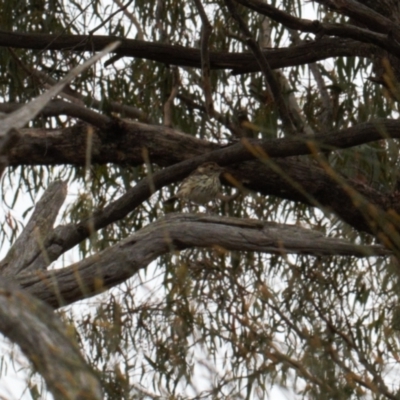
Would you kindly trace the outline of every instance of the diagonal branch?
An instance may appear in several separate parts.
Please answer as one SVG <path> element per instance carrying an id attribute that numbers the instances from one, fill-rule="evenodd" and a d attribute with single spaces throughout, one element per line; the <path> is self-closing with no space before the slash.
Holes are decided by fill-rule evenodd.
<path id="1" fill-rule="evenodd" d="M 6 257 L 0 263 L 0 272 L 2 276 L 15 276 L 22 271 L 26 270 L 35 260 L 35 267 L 38 269 L 44 269 L 49 263 L 49 256 L 43 246 L 44 239 L 52 232 L 54 223 L 61 207 L 66 197 L 67 191 L 66 183 L 59 181 L 53 183 L 49 186 L 40 200 L 37 204 L 33 213 L 28 223 L 21 234 L 8 252 Z"/>
<path id="2" fill-rule="evenodd" d="M 372 30 L 381 33 L 390 34 L 394 33 L 398 36 L 400 33 L 398 26 L 391 20 L 380 14 L 364 4 L 360 1 L 348 0 L 334 0 L 330 1 L 322 0 L 314 0 L 318 3 L 325 5 L 341 14 L 345 15 L 362 24 Z"/>
<path id="3" fill-rule="evenodd" d="M 49 262 L 53 261 L 66 251 L 73 247 L 89 236 L 93 229 L 98 230 L 114 222 L 123 218 L 150 197 L 154 190 L 158 190 L 166 185 L 181 180 L 203 162 L 213 161 L 223 165 L 236 164 L 235 169 L 230 173 L 239 174 L 237 179 L 242 179 L 250 189 L 266 194 L 271 194 L 297 201 L 301 201 L 310 204 L 329 207 L 350 224 L 360 230 L 370 232 L 370 227 L 362 213 L 358 212 L 348 191 L 343 189 L 343 183 L 333 182 L 331 177 L 322 169 L 303 165 L 299 162 L 292 164 L 284 160 L 280 162 L 290 179 L 282 179 L 282 172 L 274 169 L 269 164 L 265 164 L 268 157 L 273 158 L 314 153 L 318 151 L 349 147 L 385 138 L 400 138 L 400 123 L 396 120 L 378 120 L 337 132 L 309 137 L 260 141 L 253 140 L 223 148 L 179 134 L 171 135 L 171 130 L 164 127 L 149 127 L 139 123 L 128 123 L 126 129 L 139 130 L 141 139 L 146 138 L 147 142 L 136 143 L 138 150 L 147 147 L 152 160 L 156 160 L 155 152 L 160 150 L 161 145 L 171 158 L 163 161 L 164 165 L 170 165 L 173 161 L 179 163 L 154 173 L 151 180 L 143 179 L 119 198 L 94 214 L 92 218 L 73 225 L 59 226 L 44 242 L 44 247 L 49 255 Z M 392 209 L 400 211 L 396 196 L 384 196 L 364 185 L 358 185 L 357 190 L 370 203 L 384 210 Z M 179 150 L 179 154 L 170 154 L 165 142 L 168 137 L 183 141 L 177 148 L 185 148 L 185 153 Z M 256 159 L 261 156 L 265 162 L 242 166 L 236 165 L 247 160 Z M 136 155 L 135 163 L 139 164 L 143 163 L 142 152 Z M 120 160 L 121 150 L 116 148 L 116 160 Z M 49 136 L 47 134 L 44 148 L 48 151 Z M 107 146 L 104 150 L 109 160 L 110 155 Z M 124 150 L 135 153 L 135 149 L 128 148 Z M 347 186 L 354 186 L 354 182 L 346 182 Z M 32 264 L 31 268 L 43 268 Z M 301 183 L 293 185 L 294 180 Z M 56 152 L 58 160 L 61 155 Z M 96 148 L 94 153 L 101 151 Z M 299 192 L 299 186 L 304 188 Z M 56 134 L 56 141 L 60 139 Z"/>
<path id="4" fill-rule="evenodd" d="M 52 98 L 62 91 L 65 86 L 69 83 L 77 76 L 83 72 L 88 68 L 107 54 L 114 50 L 118 47 L 119 42 L 109 44 L 105 49 L 82 64 L 77 66 L 68 73 L 64 79 L 50 89 L 27 104 L 2 119 L 0 127 L 0 137 L 6 134 L 11 129 L 16 129 L 21 128 L 32 119 L 39 114 L 41 110 Z"/>
<path id="5" fill-rule="evenodd" d="M 2 279 L 0 283 L 0 331 L 13 342 L 19 345 L 21 349 L 37 370 L 44 378 L 48 388 L 53 394 L 55 399 L 73 400 L 78 399 L 103 399 L 100 383 L 94 372 L 89 367 L 84 360 L 70 333 L 50 308 L 39 300 L 25 291 L 21 291 L 8 282 Z"/>
<path id="6" fill-rule="evenodd" d="M 400 55 L 400 44 L 393 40 L 392 35 L 392 30 L 386 29 L 385 34 L 373 32 L 372 30 L 356 27 L 352 25 L 328 23 L 303 19 L 295 17 L 268 4 L 260 0 L 234 0 L 239 3 L 261 14 L 265 15 L 287 27 L 288 28 L 316 34 L 320 37 L 324 35 L 331 35 L 340 37 L 351 38 L 366 43 L 372 43 L 399 57 Z M 393 23 L 389 20 L 388 28 L 393 27 Z M 397 34 L 399 28 L 395 27 L 395 33 Z"/>
<path id="7" fill-rule="evenodd" d="M 74 103 L 77 107 L 84 104 L 89 104 L 96 109 L 101 110 L 104 108 L 104 102 L 96 99 L 90 96 L 84 96 L 67 85 L 63 89 L 59 95 Z M 55 85 L 59 82 L 45 73 L 34 68 L 28 66 L 23 63 L 14 51 L 13 49 L 9 48 L 8 50 L 17 64 L 29 75 L 46 87 Z M 144 122 L 149 122 L 147 114 L 138 108 L 113 101 L 110 101 L 106 104 L 110 111 L 116 112 L 122 114 L 122 116 L 130 118 L 136 118 Z M 94 124 L 91 122 L 87 121 L 88 122 Z"/>

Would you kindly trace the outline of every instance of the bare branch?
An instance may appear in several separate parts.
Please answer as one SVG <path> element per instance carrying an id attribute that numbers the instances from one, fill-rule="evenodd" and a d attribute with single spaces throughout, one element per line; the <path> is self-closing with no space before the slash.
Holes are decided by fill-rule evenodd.
<path id="1" fill-rule="evenodd" d="M 47 103 L 38 114 L 45 117 L 64 115 L 79 119 L 100 129 L 106 129 L 112 123 L 112 119 L 109 117 L 80 105 L 64 101 L 64 100 L 59 99 L 57 100 L 52 100 Z M 4 104 L 0 104 L 0 112 L 12 113 L 24 107 L 24 104 L 6 103 Z"/>
<path id="2" fill-rule="evenodd" d="M 94 373 L 85 362 L 71 336 L 51 309 L 36 298 L 26 292 L 15 288 L 13 284 L 3 280 L 0 284 L 0 331 L 13 342 L 19 345 L 24 353 L 45 380 L 48 388 L 56 399 L 74 400 L 79 399 L 103 399 L 100 382 Z"/>
<path id="3" fill-rule="evenodd" d="M 142 148 L 146 147 L 152 160 L 167 165 L 188 159 L 153 174 L 151 183 L 145 178 L 117 200 L 95 214 L 92 220 L 86 220 L 76 225 L 69 225 L 57 228 L 54 233 L 45 243 L 48 254 L 52 254 L 51 262 L 64 252 L 87 238 L 93 227 L 97 230 L 124 217 L 149 197 L 152 192 L 151 188 L 158 190 L 168 184 L 181 180 L 203 162 L 213 161 L 223 165 L 235 164 L 263 156 L 265 161 L 236 167 L 231 173 L 239 174 L 237 179 L 246 181 L 246 187 L 264 194 L 271 194 L 297 201 L 328 206 L 349 223 L 360 230 L 371 231 L 363 213 L 357 211 L 351 197 L 341 184 L 334 183 L 329 175 L 323 169 L 288 160 L 278 160 L 274 163 L 281 166 L 279 170 L 275 170 L 270 164 L 266 164 L 267 157 L 274 158 L 313 153 L 320 151 L 345 148 L 386 138 L 400 138 L 400 123 L 396 120 L 377 120 L 347 129 L 322 135 L 300 137 L 295 139 L 251 140 L 224 148 L 163 127 L 148 126 L 138 123 L 128 123 L 123 130 L 127 141 L 121 143 L 121 148 L 110 149 L 107 143 L 102 150 L 101 142 L 93 147 L 92 162 L 120 162 L 122 153 L 127 155 L 122 161 L 137 165 L 143 163 Z M 38 147 L 37 134 L 32 137 L 32 146 L 38 149 L 39 162 L 43 158 L 43 154 L 51 150 L 56 154 L 58 161 L 65 162 L 61 156 L 64 147 L 70 150 L 70 133 L 63 140 L 58 132 L 53 137 L 47 132 L 43 137 L 43 151 Z M 356 185 L 357 191 L 362 194 L 367 201 L 385 210 L 391 209 L 400 210 L 396 195 L 382 194 L 365 185 Z M 71 162 L 76 163 L 79 158 L 83 166 L 85 162 L 84 135 L 73 134 L 77 147 L 72 149 Z M 52 150 L 51 140 L 61 147 L 59 151 Z M 27 135 L 23 135 L 21 141 L 24 149 L 31 149 L 24 141 Z M 282 169 L 292 179 L 282 179 Z M 139 132 L 140 142 L 133 136 L 135 132 Z M 293 182 L 302 182 L 301 190 Z M 29 152 L 32 162 L 36 162 L 34 156 Z M 355 182 L 343 182 L 354 187 Z M 126 145 L 133 142 L 133 148 Z M 94 137 L 94 142 L 101 141 Z"/>
<path id="4" fill-rule="evenodd" d="M 388 35 L 391 31 L 390 27 L 394 24 L 389 20 L 385 34 L 376 33 L 371 30 L 357 27 L 345 24 L 334 24 L 308 20 L 295 17 L 272 6 L 260 0 L 234 0 L 237 2 L 261 14 L 265 15 L 291 29 L 313 33 L 321 37 L 324 35 L 330 35 L 355 39 L 367 43 L 372 43 L 399 57 L 400 55 L 400 45 Z M 397 33 L 398 29 L 396 26 L 395 30 Z"/>
<path id="5" fill-rule="evenodd" d="M 140 40 L 144 40 L 144 34 L 139 22 L 136 17 L 133 13 L 127 11 L 127 6 L 124 6 L 120 0 L 112 0 L 121 7 L 121 9 L 124 13 L 130 20 L 134 25 L 137 30 L 137 39 Z M 128 5 L 130 4 L 129 2 Z"/>
<path id="6" fill-rule="evenodd" d="M 131 236 L 131 237 L 104 251 L 66 268 L 37 274 L 20 275 L 18 282 L 28 291 L 54 307 L 65 305 L 94 294 L 125 281 L 162 254 L 193 247 L 212 247 L 216 246 L 229 250 L 252 251 L 285 255 L 290 253 L 320 255 L 343 255 L 359 257 L 382 256 L 392 254 L 381 246 L 357 246 L 343 240 L 327 238 L 321 233 L 290 225 L 283 225 L 275 223 L 198 214 L 169 214 Z M 80 284 L 75 284 L 78 275 Z"/>
<path id="7" fill-rule="evenodd" d="M 72 36 L 37 34 L 31 33 L 27 34 L 21 33 L 0 31 L 0 46 L 19 48 L 58 50 L 73 48 L 76 52 L 93 51 L 99 51 L 113 40 L 118 40 L 122 43 L 115 53 L 120 57 L 133 57 L 147 59 L 171 65 L 201 68 L 201 55 L 198 49 L 177 45 L 171 45 L 164 43 L 154 43 L 137 40 L 106 36 L 96 36 L 80 35 Z M 367 33 L 361 30 L 356 40 L 349 40 L 346 31 L 336 26 L 310 22 L 305 25 L 310 32 L 316 33 L 322 33 L 322 27 L 326 34 L 330 34 L 328 29 L 333 29 L 332 34 L 341 34 L 347 39 L 338 39 L 324 38 L 297 46 L 287 48 L 264 50 L 264 54 L 273 69 L 299 65 L 338 56 L 357 56 L 371 58 L 379 49 L 372 45 Z M 260 68 L 252 52 L 236 53 L 210 51 L 210 69 L 232 69 L 236 74 L 259 71 Z M 383 40 L 385 36 L 381 35 L 375 40 Z M 352 27 L 354 35 L 358 32 L 356 28 Z M 365 44 L 360 42 L 362 38 Z"/>
<path id="8" fill-rule="evenodd" d="M 34 211 L 28 223 L 21 234 L 8 252 L 7 256 L 0 263 L 1 276 L 15 276 L 22 271 L 26 270 L 35 260 L 35 269 L 44 269 L 49 263 L 49 257 L 44 247 L 43 241 L 52 231 L 55 220 L 66 197 L 67 191 L 66 183 L 58 181 L 51 184 L 43 195 L 36 206 Z"/>
<path id="9" fill-rule="evenodd" d="M 316 0 L 317 3 L 323 4 L 340 13 L 348 16 L 367 27 L 372 31 L 374 31 L 387 34 L 392 33 L 400 34 L 398 27 L 394 22 L 365 5 L 361 1 L 347 0 L 332 0 L 328 2 L 324 0 Z"/>

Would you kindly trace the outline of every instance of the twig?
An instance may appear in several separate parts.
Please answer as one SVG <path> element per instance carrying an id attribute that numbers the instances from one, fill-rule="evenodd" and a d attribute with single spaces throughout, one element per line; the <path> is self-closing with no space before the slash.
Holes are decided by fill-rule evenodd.
<path id="1" fill-rule="evenodd" d="M 60 93 L 64 87 L 70 83 L 73 79 L 91 66 L 105 55 L 115 50 L 119 46 L 120 42 L 114 42 L 109 45 L 103 50 L 82 64 L 78 65 L 67 74 L 64 79 L 58 83 L 49 90 L 34 99 L 29 103 L 3 118 L 2 123 L 0 126 L 0 136 L 4 136 L 10 129 L 14 128 L 16 129 L 21 128 L 29 121 L 37 116 L 40 112 L 52 98 Z"/>
<path id="2" fill-rule="evenodd" d="M 48 88 L 48 85 L 53 86 L 59 82 L 43 72 L 24 64 L 17 55 L 12 48 L 8 48 L 8 50 L 15 61 L 27 74 Z M 67 85 L 58 96 L 65 98 L 75 104 L 82 106 L 85 104 L 89 104 L 94 108 L 101 110 L 105 102 L 100 101 L 88 96 L 84 96 L 72 89 Z M 121 114 L 125 117 L 138 119 L 143 122 L 149 122 L 147 114 L 138 108 L 118 103 L 112 100 L 108 105 L 110 110 Z"/>
<path id="3" fill-rule="evenodd" d="M 218 112 L 214 110 L 212 117 L 218 122 L 225 127 L 230 130 L 235 137 L 239 138 L 245 136 L 242 128 L 232 123 L 229 118 Z M 196 109 L 202 112 L 206 113 L 207 111 L 205 105 L 196 102 L 188 96 L 184 94 L 178 94 L 177 97 L 186 104 L 189 108 Z"/>
<path id="4" fill-rule="evenodd" d="M 118 13 L 121 11 L 125 10 L 134 0 L 130 0 L 126 5 L 117 10 L 113 13 L 107 18 L 99 25 L 95 28 L 90 31 L 89 30 L 89 35 L 92 35 L 109 21 Z"/>
<path id="5" fill-rule="evenodd" d="M 117 5 L 121 7 L 121 9 L 123 12 L 130 20 L 134 25 L 137 30 L 137 39 L 140 40 L 144 40 L 144 34 L 142 29 L 135 15 L 134 14 L 127 11 L 127 6 L 131 3 L 129 3 L 125 6 L 123 6 L 122 2 L 119 0 L 113 0 Z"/>
<path id="6" fill-rule="evenodd" d="M 322 129 L 332 129 L 333 117 L 333 105 L 318 65 L 317 63 L 310 63 L 309 67 L 318 87 L 318 91 L 321 97 L 321 99 L 323 110 L 319 119 L 320 124 Z M 299 34 L 296 30 L 289 30 L 294 44 L 296 45 L 303 44 Z M 308 134 L 306 130 L 309 126 L 305 126 L 305 132 Z"/>
<path id="7" fill-rule="evenodd" d="M 325 35 L 329 35 L 354 39 L 366 43 L 373 44 L 399 57 L 400 55 L 400 47 L 397 40 L 393 40 L 392 36 L 398 37 L 399 35 L 397 26 L 393 22 L 388 19 L 375 18 L 375 14 L 369 16 L 376 31 L 347 24 L 338 24 L 322 22 L 315 20 L 314 21 L 295 17 L 268 4 L 261 0 L 234 0 L 237 2 L 261 14 L 269 17 L 275 21 L 280 23 L 285 27 L 315 34 L 320 38 Z M 365 17 L 364 9 L 361 9 L 361 3 L 356 3 L 360 5 L 357 16 L 361 19 Z M 315 0 L 319 3 L 326 4 L 327 0 Z M 329 1 L 329 6 L 333 8 L 332 2 Z M 383 34 L 376 32 L 385 32 Z"/>
<path id="8" fill-rule="evenodd" d="M 287 105 L 290 111 L 295 126 L 298 133 L 315 134 L 310 126 L 306 121 L 299 106 L 298 102 L 293 92 L 290 87 L 288 80 L 284 74 L 279 70 L 275 72 L 275 76 L 281 87 L 283 92 L 287 97 Z M 261 34 L 259 39 L 259 43 L 262 49 L 272 48 L 271 41 L 271 29 L 270 18 L 264 15 L 261 25 Z M 267 94 L 268 98 L 274 98 L 270 92 L 267 87 Z M 297 38 L 299 39 L 297 31 L 292 30 L 293 36 L 297 33 Z"/>

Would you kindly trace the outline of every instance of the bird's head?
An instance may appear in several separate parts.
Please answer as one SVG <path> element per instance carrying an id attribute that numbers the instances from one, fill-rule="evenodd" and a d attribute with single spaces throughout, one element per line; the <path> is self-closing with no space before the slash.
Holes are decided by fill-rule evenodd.
<path id="1" fill-rule="evenodd" d="M 219 175 L 222 171 L 223 173 L 223 168 L 218 165 L 217 163 L 213 162 L 208 162 L 199 166 L 197 169 L 198 172 L 204 174 L 217 174 Z"/>

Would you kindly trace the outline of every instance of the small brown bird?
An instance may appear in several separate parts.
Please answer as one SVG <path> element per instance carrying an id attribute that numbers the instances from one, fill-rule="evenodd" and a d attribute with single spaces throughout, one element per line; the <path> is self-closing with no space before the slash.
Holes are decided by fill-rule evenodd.
<path id="1" fill-rule="evenodd" d="M 175 196 L 170 198 L 165 202 L 171 202 L 177 199 L 183 199 L 201 205 L 205 205 L 212 200 L 214 200 L 219 192 L 221 187 L 219 176 L 224 169 L 214 162 L 208 162 L 201 165 L 186 178 L 182 182 Z"/>

